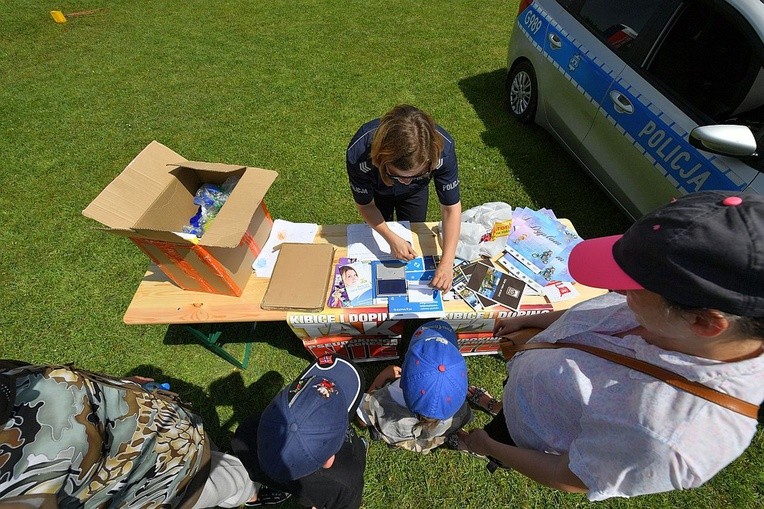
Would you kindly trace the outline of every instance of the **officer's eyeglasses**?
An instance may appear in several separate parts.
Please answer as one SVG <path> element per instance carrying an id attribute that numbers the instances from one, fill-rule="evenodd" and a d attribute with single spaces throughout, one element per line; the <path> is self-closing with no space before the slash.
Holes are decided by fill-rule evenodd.
<path id="1" fill-rule="evenodd" d="M 388 177 L 402 184 L 407 185 L 415 181 L 429 179 L 434 170 L 432 169 L 428 169 L 424 172 L 413 176 L 409 176 L 405 177 L 391 174 L 388 170 L 386 165 L 385 172 Z M 429 161 L 426 161 L 425 164 L 429 164 Z"/>

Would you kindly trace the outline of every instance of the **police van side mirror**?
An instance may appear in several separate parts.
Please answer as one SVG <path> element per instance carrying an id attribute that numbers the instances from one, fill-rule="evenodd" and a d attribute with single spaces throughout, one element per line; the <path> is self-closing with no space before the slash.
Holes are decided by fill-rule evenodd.
<path id="1" fill-rule="evenodd" d="M 718 154 L 736 157 L 744 157 L 757 156 L 757 141 L 753 133 L 749 127 L 738 125 L 709 125 L 694 128 L 691 132 L 689 138 L 690 143 L 698 149 Z"/>

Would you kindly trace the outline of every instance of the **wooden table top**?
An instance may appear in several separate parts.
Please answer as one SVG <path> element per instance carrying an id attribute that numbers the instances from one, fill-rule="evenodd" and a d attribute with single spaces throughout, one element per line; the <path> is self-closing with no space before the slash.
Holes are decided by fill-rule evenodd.
<path id="1" fill-rule="evenodd" d="M 187 324 L 274 321 L 284 321 L 287 317 L 287 310 L 264 310 L 260 306 L 270 278 L 257 277 L 253 274 L 240 297 L 235 297 L 183 290 L 170 281 L 155 265 L 151 265 L 140 283 L 123 319 L 126 324 Z M 439 238 L 435 230 L 436 222 L 410 224 L 413 234 L 413 245 L 416 251 L 424 255 L 432 255 L 441 253 Z M 314 242 L 334 244 L 335 248 L 334 263 L 347 254 L 346 224 L 320 226 Z M 576 284 L 579 297 L 553 305 L 554 309 L 563 309 L 583 300 L 602 294 L 605 291 Z M 474 312 L 471 308 L 460 299 L 444 302 L 445 316 Z M 548 303 L 543 296 L 525 296 L 520 305 L 543 305 Z M 337 314 L 336 309 L 326 308 L 323 313 Z M 484 317 L 491 318 L 495 312 L 486 310 Z"/>

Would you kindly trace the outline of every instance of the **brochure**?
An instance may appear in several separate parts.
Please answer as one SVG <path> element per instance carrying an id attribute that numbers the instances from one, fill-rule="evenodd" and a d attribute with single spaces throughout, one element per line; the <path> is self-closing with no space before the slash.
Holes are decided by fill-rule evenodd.
<path id="1" fill-rule="evenodd" d="M 505 251 L 505 254 L 496 260 L 496 263 L 510 274 L 526 283 L 527 286 L 526 291 L 530 294 L 543 295 L 543 289 L 549 282 L 541 275 L 533 271 L 508 252 Z"/>
<path id="2" fill-rule="evenodd" d="M 469 288 L 469 282 L 476 266 L 481 263 L 479 259 L 465 264 L 459 267 L 460 271 L 462 275 L 459 279 L 460 285 L 463 280 L 466 291 L 475 294 L 474 298 L 470 297 L 470 300 L 474 300 L 475 297 L 480 305 L 479 310 L 496 305 L 496 302 L 476 292 Z M 460 291 L 460 296 L 463 300 L 466 294 Z M 469 301 L 467 304 L 476 309 Z"/>
<path id="3" fill-rule="evenodd" d="M 406 295 L 392 295 L 387 298 L 389 319 L 418 318 L 438 318 L 444 316 L 443 302 L 441 292 L 429 286 L 435 274 L 434 265 L 432 269 L 425 269 L 426 260 L 418 258 L 407 263 L 405 269 Z"/>
<path id="4" fill-rule="evenodd" d="M 582 240 L 579 236 L 556 219 L 547 211 L 537 211 L 523 208 L 513 210 L 512 227 L 505 246 L 505 251 L 510 254 L 532 272 L 541 276 L 547 283 L 551 281 L 573 281 L 567 269 L 568 256 L 572 247 Z M 535 282 L 540 283 L 538 277 L 531 277 Z"/>
<path id="5" fill-rule="evenodd" d="M 431 270 L 421 274 L 422 279 L 416 280 L 411 280 L 407 278 L 408 287 L 406 296 L 394 296 L 388 297 L 388 313 L 390 319 L 433 318 L 440 318 L 444 316 L 443 302 L 440 291 L 429 286 L 429 284 L 434 274 Z"/>
<path id="6" fill-rule="evenodd" d="M 492 265 L 481 262 L 475 264 L 468 282 L 467 287 L 479 296 L 490 300 L 512 310 L 518 310 L 520 303 L 525 286 L 524 282 L 514 277 L 504 273 Z"/>
<path id="7" fill-rule="evenodd" d="M 326 306 L 333 308 L 366 306 L 372 304 L 374 295 L 372 284 L 372 263 L 357 260 L 353 258 L 340 258 L 335 268 L 330 294 Z"/>
<path id="8" fill-rule="evenodd" d="M 459 287 L 454 287 L 454 290 L 459 297 L 475 311 L 481 311 L 486 308 L 482 303 L 478 295 L 471 291 L 466 285 Z"/>

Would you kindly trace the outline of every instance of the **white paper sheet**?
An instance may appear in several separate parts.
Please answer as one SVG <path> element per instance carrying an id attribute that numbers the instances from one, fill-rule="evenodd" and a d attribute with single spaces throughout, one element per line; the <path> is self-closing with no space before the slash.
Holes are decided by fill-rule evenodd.
<path id="1" fill-rule="evenodd" d="M 347 225 L 348 258 L 353 258 L 364 261 L 383 260 L 390 260 L 395 259 L 391 254 L 391 249 L 388 243 L 375 231 L 365 223 L 351 224 Z M 405 240 L 413 244 L 413 235 L 408 221 L 402 221 L 400 222 L 386 222 L 387 226 L 395 233 L 400 236 Z"/>
<path id="2" fill-rule="evenodd" d="M 253 267 L 257 277 L 271 277 L 272 272 L 276 262 L 278 254 L 277 246 L 284 242 L 299 243 L 312 243 L 318 230 L 318 224 L 302 223 L 295 223 L 279 219 L 274 220 L 270 235 L 262 250 L 253 263 Z"/>
<path id="3" fill-rule="evenodd" d="M 432 302 L 435 298 L 435 289 L 426 285 L 416 284 L 410 284 L 408 288 L 407 294 L 409 302 Z"/>

